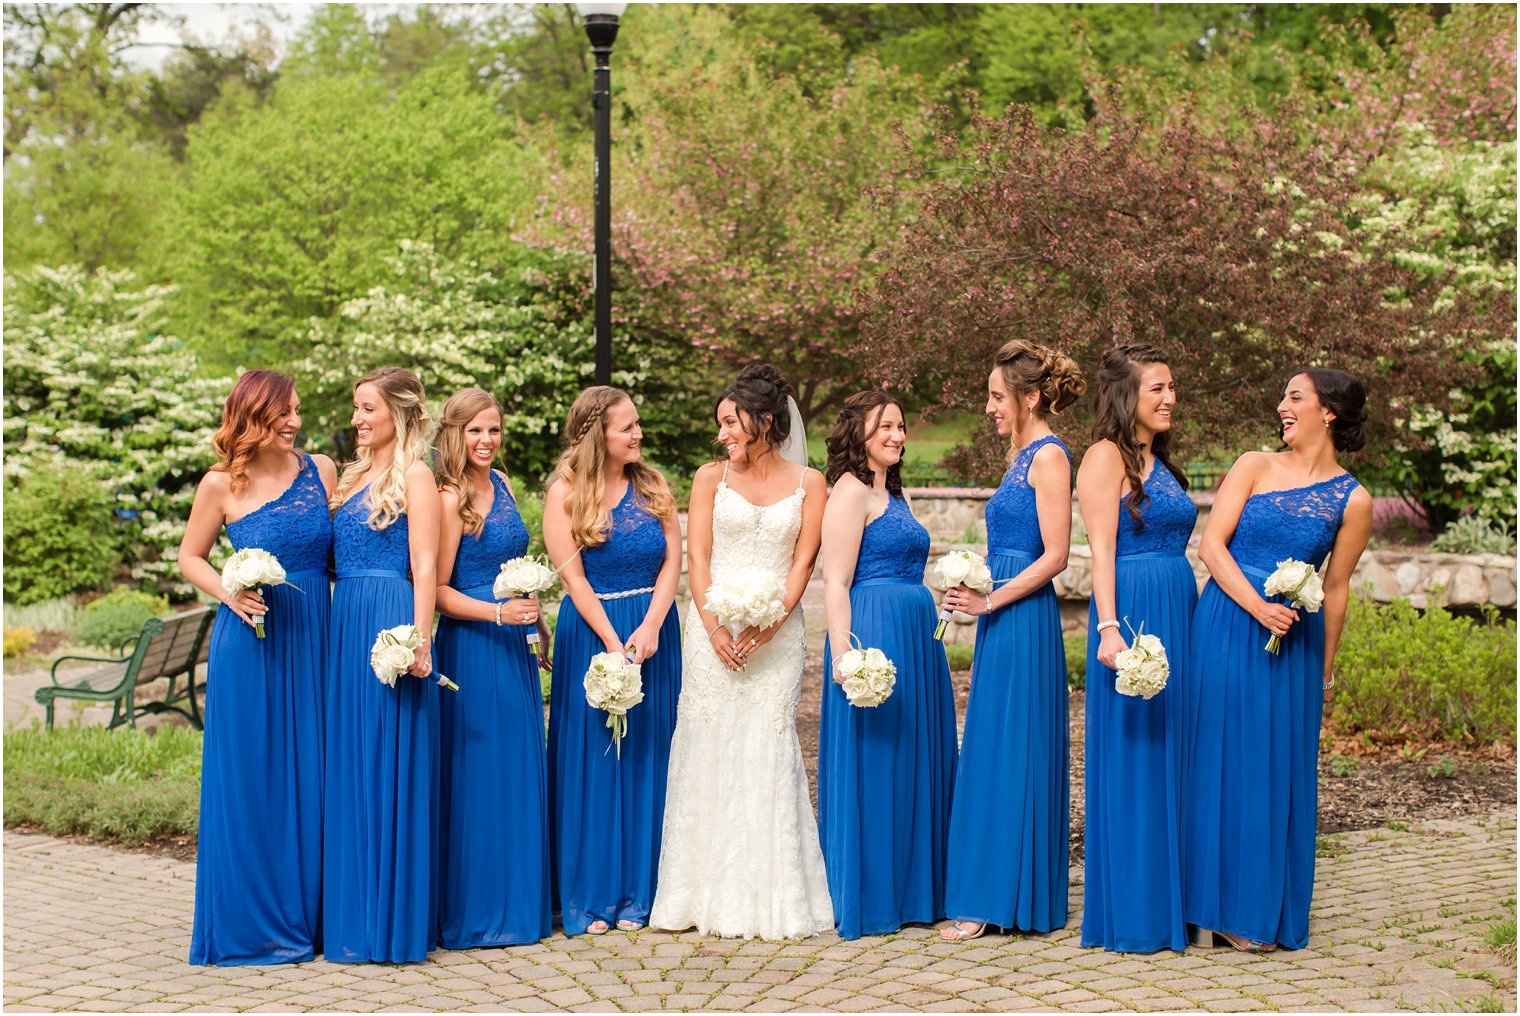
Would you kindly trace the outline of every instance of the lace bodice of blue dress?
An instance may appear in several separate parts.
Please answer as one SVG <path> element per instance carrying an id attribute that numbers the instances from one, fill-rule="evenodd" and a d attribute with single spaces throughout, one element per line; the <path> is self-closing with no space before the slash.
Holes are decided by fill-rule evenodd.
<path id="1" fill-rule="evenodd" d="M 1032 442 L 1018 452 L 993 496 L 988 500 L 985 511 L 989 553 L 1013 551 L 1039 557 L 1044 549 L 1037 512 L 1035 491 L 1028 479 L 1029 466 L 1039 449 L 1052 442 L 1060 448 L 1070 462 L 1070 451 L 1054 434 Z"/>
<path id="2" fill-rule="evenodd" d="M 602 595 L 652 587 L 663 564 L 667 547 L 661 521 L 650 514 L 630 482 L 624 495 L 611 512 L 613 529 L 606 541 L 599 545 L 585 548 L 581 554 L 585 574 L 594 591 Z"/>
<path id="3" fill-rule="evenodd" d="M 364 570 L 379 570 L 395 572 L 409 577 L 410 569 L 408 518 L 404 513 L 382 530 L 371 529 L 368 521 L 370 509 L 366 499 L 367 486 L 346 499 L 333 516 L 334 557 L 338 574 Z"/>
<path id="4" fill-rule="evenodd" d="M 861 540 L 853 582 L 887 578 L 918 582 L 922 581 L 930 548 L 930 538 L 926 529 L 913 515 L 902 495 L 891 496 L 883 513 L 865 526 Z"/>
<path id="5" fill-rule="evenodd" d="M 1280 561 L 1292 558 L 1320 567 L 1333 546 L 1347 499 L 1359 483 L 1347 472 L 1307 486 L 1252 495 L 1246 502 L 1228 548 L 1238 565 L 1272 572 Z"/>
<path id="6" fill-rule="evenodd" d="M 287 572 L 327 570 L 333 539 L 333 525 L 327 509 L 327 497 L 314 462 L 309 455 L 303 455 L 303 464 L 297 477 L 285 492 L 246 515 L 226 525 L 227 534 L 235 549 L 259 548 L 273 554 Z"/>
<path id="7" fill-rule="evenodd" d="M 1171 472 L 1158 460 L 1143 484 L 1148 499 L 1141 509 L 1142 526 L 1137 529 L 1128 504 L 1132 495 L 1128 493 L 1121 498 L 1116 543 L 1116 557 L 1152 553 L 1184 553 L 1196 521 L 1197 508 Z"/>
<path id="8" fill-rule="evenodd" d="M 524 555 L 530 541 L 530 535 L 505 481 L 494 471 L 489 474 L 494 495 L 491 509 L 485 516 L 483 528 L 479 534 L 464 533 L 460 542 L 450 583 L 455 589 L 464 590 L 493 584 L 503 562 Z"/>

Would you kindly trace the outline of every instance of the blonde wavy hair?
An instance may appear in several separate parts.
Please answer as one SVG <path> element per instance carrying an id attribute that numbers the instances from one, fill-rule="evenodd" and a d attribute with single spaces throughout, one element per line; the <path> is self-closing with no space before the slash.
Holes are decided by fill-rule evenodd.
<path id="1" fill-rule="evenodd" d="M 1085 393 L 1087 385 L 1080 368 L 1073 359 L 1061 351 L 1024 340 L 1010 340 L 1000 347 L 994 358 L 994 367 L 1000 371 L 1006 388 L 1011 397 L 1018 399 L 1035 390 L 1041 395 L 1035 411 L 1041 418 L 1061 412 Z M 1011 462 L 1017 451 L 1022 421 L 1016 412 L 1008 457 Z"/>
<path id="2" fill-rule="evenodd" d="M 599 546 L 607 540 L 613 527 L 610 513 L 603 503 L 605 496 L 605 423 L 609 409 L 623 401 L 633 401 L 624 391 L 608 386 L 594 386 L 583 391 L 571 406 L 564 426 L 564 446 L 554 473 L 568 485 L 566 504 L 574 540 L 580 548 Z M 674 500 L 658 471 L 640 462 L 625 465 L 625 473 L 637 497 L 651 515 L 663 522 L 675 511 Z"/>
<path id="3" fill-rule="evenodd" d="M 429 449 L 427 437 L 431 421 L 425 407 L 423 386 L 417 375 L 403 368 L 382 367 L 369 372 L 355 383 L 354 390 L 365 384 L 373 385 L 380 393 L 390 413 L 396 436 L 396 447 L 389 466 L 379 478 L 371 482 L 365 494 L 365 502 L 369 509 L 368 525 L 375 530 L 384 530 L 406 511 L 406 473 L 413 463 L 427 461 Z M 344 467 L 329 502 L 330 511 L 336 511 L 372 465 L 372 449 L 360 447 L 354 460 Z"/>
<path id="4" fill-rule="evenodd" d="M 445 404 L 441 412 L 435 437 L 434 476 L 440 489 L 451 490 L 458 496 L 459 512 L 465 533 L 479 534 L 484 528 L 484 515 L 475 505 L 476 490 L 468 475 L 470 455 L 465 443 L 464 428 L 481 412 L 492 408 L 501 416 L 501 406 L 494 396 L 480 387 L 469 387 L 454 393 Z"/>

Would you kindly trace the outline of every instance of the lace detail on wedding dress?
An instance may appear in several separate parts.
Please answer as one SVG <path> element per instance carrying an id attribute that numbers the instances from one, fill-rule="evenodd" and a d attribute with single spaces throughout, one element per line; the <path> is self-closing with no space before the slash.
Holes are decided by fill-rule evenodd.
<path id="1" fill-rule="evenodd" d="M 832 908 L 795 725 L 805 653 L 805 628 L 799 607 L 769 642 L 753 653 L 744 671 L 727 671 L 712 649 L 698 611 L 688 610 L 681 698 L 672 748 L 657 893 L 650 925 L 673 930 L 695 927 L 705 934 L 775 939 L 805 937 L 833 926 Z M 802 521 L 803 487 L 773 505 L 756 506 L 721 481 L 714 497 L 712 575 L 739 567 L 771 569 L 784 581 L 791 568 Z"/>

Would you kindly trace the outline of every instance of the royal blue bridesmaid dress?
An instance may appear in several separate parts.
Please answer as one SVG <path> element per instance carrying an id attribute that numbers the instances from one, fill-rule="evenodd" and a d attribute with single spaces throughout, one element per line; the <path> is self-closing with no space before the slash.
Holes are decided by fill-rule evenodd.
<path id="1" fill-rule="evenodd" d="M 1198 511 L 1173 474 L 1158 460 L 1143 485 L 1148 498 L 1138 528 L 1129 512 L 1130 493 L 1120 499 L 1115 560 L 1115 614 L 1127 643 L 1133 643 L 1133 631 L 1158 636 L 1166 650 L 1171 670 L 1166 689 L 1148 700 L 1120 695 L 1114 688 L 1116 671 L 1099 663 L 1096 603 L 1090 605 L 1086 689 L 1085 785 L 1086 796 L 1084 904 L 1081 945 L 1114 951 L 1143 952 L 1186 948 L 1180 864 L 1180 801 L 1183 689 L 1190 649 L 1190 621 L 1197 598 L 1196 579 L 1184 554 Z"/>
<path id="2" fill-rule="evenodd" d="M 922 582 L 930 545 L 929 535 L 900 495 L 891 498 L 883 514 L 865 526 L 850 592 L 852 630 L 864 647 L 881 649 L 897 668 L 894 693 L 878 707 L 853 707 L 833 677 L 832 659 L 851 647 L 826 644 L 818 771 L 819 830 L 838 935 L 845 939 L 893 933 L 906 923 L 930 923 L 944 918 L 946 842 L 957 752 L 955 704 L 945 652 L 933 636 L 937 615 L 934 597 Z"/>
<path id="3" fill-rule="evenodd" d="M 330 605 L 328 566 L 332 535 L 325 490 L 312 458 L 305 456 L 298 477 L 283 494 L 225 527 L 235 549 L 262 548 L 278 558 L 293 586 L 264 587 L 266 637 L 262 639 L 225 605 L 219 609 L 210 635 L 193 928 L 189 960 L 192 964 L 251 965 L 307 961 L 321 948 L 323 725 Z"/>
<path id="4" fill-rule="evenodd" d="M 325 958 L 338 963 L 423 961 L 436 940 L 437 743 L 439 696 L 451 694 L 430 680 L 401 674 L 393 687 L 380 682 L 370 664 L 370 651 L 380 630 L 414 623 L 414 593 L 409 577 L 408 518 L 403 514 L 382 530 L 370 529 L 365 489 L 353 494 L 333 515 L 337 580 L 333 596 L 333 641 L 328 691 L 323 903 Z"/>
<path id="5" fill-rule="evenodd" d="M 1201 595 L 1193 620 L 1193 643 L 1186 691 L 1187 727 L 1184 761 L 1184 912 L 1190 924 L 1292 949 L 1306 946 L 1315 866 L 1318 761 L 1324 655 L 1324 614 L 1302 610 L 1282 642 L 1280 656 L 1264 651 L 1271 634 L 1211 580 Z M 1279 562 L 1290 558 L 1321 566 L 1333 546 L 1347 500 L 1358 482 L 1347 472 L 1305 487 L 1253 495 L 1246 501 L 1228 549 L 1247 579 L 1260 589 Z"/>
<path id="6" fill-rule="evenodd" d="M 436 647 L 438 668 L 461 686 L 457 693 L 440 696 L 440 943 L 451 949 L 532 943 L 551 933 L 550 869 L 543 713 L 538 668 L 526 640 L 536 626 L 443 618 L 439 623 Z M 502 563 L 525 553 L 531 538 L 504 479 L 491 473 L 494 500 L 480 533 L 462 535 L 450 584 L 465 596 L 495 603 L 492 587 Z"/>
<path id="7" fill-rule="evenodd" d="M 564 932 L 582 935 L 593 921 L 647 923 L 656 888 L 670 750 L 681 683 L 681 643 L 677 615 L 673 604 L 662 621 L 657 652 L 642 663 L 643 701 L 629 711 L 620 753 L 613 746 L 606 713 L 586 705 L 583 678 L 592 656 L 606 651 L 603 642 L 582 619 L 572 599 L 564 598 L 557 618 L 548 744 L 552 847 L 555 863 L 555 891 Z M 645 619 L 667 548 L 661 521 L 648 512 L 631 485 L 611 513 L 613 527 L 606 541 L 579 553 L 586 577 L 620 639 L 625 641 Z"/>
<path id="8" fill-rule="evenodd" d="M 1067 722 L 1067 676 L 1060 612 L 1052 583 L 978 620 L 971 687 L 951 813 L 945 907 L 950 918 L 1033 932 L 1047 932 L 1066 924 L 1069 852 L 1069 736 Z M 986 509 L 990 569 L 996 582 L 1011 580 L 1044 553 L 1034 490 L 1028 479 L 1029 466 L 1039 449 L 1052 442 L 1069 458 L 1065 445 L 1052 435 L 1030 443 L 1018 453 Z"/>

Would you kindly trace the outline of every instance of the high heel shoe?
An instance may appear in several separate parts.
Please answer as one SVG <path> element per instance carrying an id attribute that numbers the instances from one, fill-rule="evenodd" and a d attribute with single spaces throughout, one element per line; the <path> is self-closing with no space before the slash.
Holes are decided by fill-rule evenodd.
<path id="1" fill-rule="evenodd" d="M 942 941 L 957 943 L 964 943 L 979 938 L 986 932 L 988 925 L 984 923 L 978 923 L 970 921 L 955 923 L 941 930 L 940 937 Z M 976 924 L 975 932 L 970 932 L 961 926 L 963 924 Z"/>
<path id="2" fill-rule="evenodd" d="M 1275 943 L 1252 940 L 1225 932 L 1196 926 L 1194 929 L 1192 943 L 1195 947 L 1207 949 L 1227 945 L 1240 952 L 1254 954 L 1264 954 L 1276 951 L 1277 947 Z"/>

